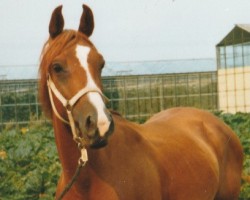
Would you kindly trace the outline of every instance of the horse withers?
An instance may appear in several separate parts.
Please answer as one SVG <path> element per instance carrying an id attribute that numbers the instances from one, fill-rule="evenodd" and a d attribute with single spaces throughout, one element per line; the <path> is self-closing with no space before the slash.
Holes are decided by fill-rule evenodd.
<path id="1" fill-rule="evenodd" d="M 58 198 L 72 179 L 78 166 L 79 157 L 84 163 L 84 167 L 80 170 L 79 175 L 63 198 L 67 200 L 177 200 L 237 200 L 240 190 L 243 154 L 242 148 L 238 138 L 228 126 L 208 112 L 192 108 L 175 108 L 163 111 L 153 116 L 145 124 L 138 124 L 128 121 L 118 114 L 107 109 L 105 105 L 106 98 L 102 91 L 101 72 L 105 62 L 103 57 L 89 39 L 94 29 L 94 19 L 91 9 L 83 4 L 83 12 L 78 31 L 70 30 L 64 30 L 64 20 L 62 14 L 62 6 L 57 7 L 52 14 L 49 27 L 50 36 L 44 47 L 41 55 L 39 92 L 42 105 L 45 112 L 52 120 L 59 157 L 62 167 L 62 171 L 57 187 L 56 198 Z"/>

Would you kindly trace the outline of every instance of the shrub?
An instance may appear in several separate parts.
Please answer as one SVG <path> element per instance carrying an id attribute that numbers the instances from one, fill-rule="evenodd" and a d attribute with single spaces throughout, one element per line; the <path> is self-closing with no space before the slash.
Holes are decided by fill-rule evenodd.
<path id="1" fill-rule="evenodd" d="M 0 199 L 3 200 L 8 199 L 19 200 L 53 199 L 60 170 L 60 166 L 55 145 L 54 137 L 52 129 L 49 125 L 44 126 L 34 126 L 27 128 L 23 128 L 20 130 L 12 129 L 3 131 L 0 136 Z"/>
<path id="2" fill-rule="evenodd" d="M 244 153 L 243 173 L 242 176 L 242 185 L 240 199 L 245 200 L 250 199 L 250 113 L 244 113 L 228 114 L 224 114 L 221 112 L 217 112 L 216 115 L 220 117 L 223 121 L 231 127 L 238 136 L 240 139 L 241 143 L 243 147 Z"/>

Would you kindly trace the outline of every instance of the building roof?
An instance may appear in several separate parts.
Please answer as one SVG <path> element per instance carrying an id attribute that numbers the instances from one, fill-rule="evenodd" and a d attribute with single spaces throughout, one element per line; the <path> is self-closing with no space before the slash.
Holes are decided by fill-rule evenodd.
<path id="1" fill-rule="evenodd" d="M 234 28 L 216 45 L 216 47 L 237 44 L 248 42 L 250 42 L 250 24 L 236 24 Z"/>
<path id="2" fill-rule="evenodd" d="M 235 25 L 242 29 L 250 33 L 250 24 L 237 24 Z"/>

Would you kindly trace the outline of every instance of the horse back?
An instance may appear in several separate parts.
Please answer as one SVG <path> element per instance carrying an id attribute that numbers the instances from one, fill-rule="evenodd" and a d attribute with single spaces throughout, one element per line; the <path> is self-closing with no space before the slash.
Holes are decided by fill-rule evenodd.
<path id="1" fill-rule="evenodd" d="M 186 199 L 185 195 L 190 195 L 190 199 L 237 199 L 240 189 L 241 172 L 242 168 L 243 152 L 239 139 L 233 131 L 219 119 L 208 112 L 192 108 L 174 108 L 159 113 L 155 115 L 142 125 L 143 132 L 143 136 L 148 140 L 155 152 L 156 157 L 158 157 L 163 169 L 163 173 L 167 173 L 163 176 L 168 178 L 165 180 L 166 186 L 165 194 L 169 196 L 174 196 L 178 199 Z M 182 190 L 182 194 L 177 193 Z"/>

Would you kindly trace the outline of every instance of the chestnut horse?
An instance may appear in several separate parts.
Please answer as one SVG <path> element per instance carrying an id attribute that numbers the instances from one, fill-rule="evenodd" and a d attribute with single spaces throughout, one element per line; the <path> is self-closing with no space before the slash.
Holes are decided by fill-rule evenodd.
<path id="1" fill-rule="evenodd" d="M 243 154 L 242 148 L 238 138 L 228 126 L 208 112 L 191 108 L 173 108 L 156 114 L 145 123 L 140 125 L 126 120 L 117 113 L 109 111 L 105 105 L 105 97 L 102 92 L 101 72 L 104 65 L 104 59 L 89 39 L 94 29 L 94 21 L 92 11 L 84 4 L 78 31 L 70 30 L 64 30 L 64 20 L 62 14 L 62 6 L 57 7 L 52 14 L 49 27 L 50 36 L 42 51 L 40 69 L 40 85 L 39 92 L 42 105 L 45 112 L 52 119 L 58 152 L 62 167 L 62 172 L 57 186 L 56 199 L 61 194 L 66 186 L 71 180 L 78 166 L 78 161 L 83 165 L 76 180 L 63 199 L 68 200 L 178 200 L 237 200 L 240 188 Z"/>

